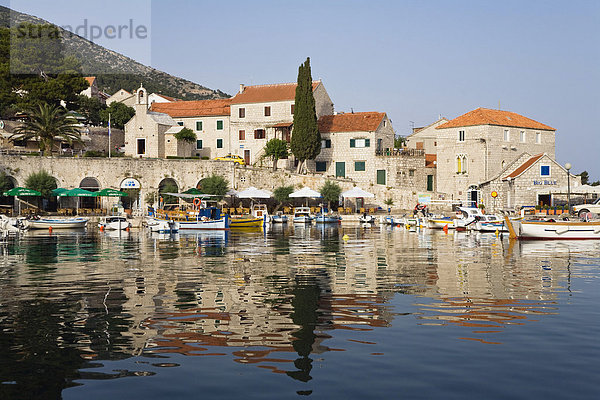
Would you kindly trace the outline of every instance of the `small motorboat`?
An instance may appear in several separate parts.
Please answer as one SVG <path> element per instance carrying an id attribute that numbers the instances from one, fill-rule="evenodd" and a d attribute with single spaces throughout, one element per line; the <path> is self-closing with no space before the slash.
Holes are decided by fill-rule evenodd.
<path id="1" fill-rule="evenodd" d="M 454 228 L 454 219 L 450 217 L 438 216 L 439 217 L 434 216 L 432 217 L 427 218 L 427 227 L 431 229 L 443 229 L 447 226 L 449 230 Z"/>
<path id="2" fill-rule="evenodd" d="M 371 215 L 365 213 L 359 217 L 359 222 L 364 223 L 375 223 L 375 217 Z"/>
<path id="3" fill-rule="evenodd" d="M 271 216 L 271 222 L 276 223 L 287 223 L 288 221 L 288 216 L 283 214 L 282 212 L 278 212 L 277 214 Z"/>
<path id="4" fill-rule="evenodd" d="M 308 207 L 298 207 L 294 208 L 294 213 L 293 222 L 296 223 L 311 223 L 314 218 L 310 213 L 310 208 Z"/>
<path id="5" fill-rule="evenodd" d="M 123 230 L 127 229 L 131 227 L 131 223 L 125 217 L 121 216 L 108 216 L 103 218 L 102 218 L 98 224 L 98 227 L 102 230 Z"/>
<path id="6" fill-rule="evenodd" d="M 166 234 L 170 234 L 179 232 L 179 225 L 175 220 L 160 219 L 151 217 L 147 217 L 146 224 L 149 229 L 152 233 Z"/>
<path id="7" fill-rule="evenodd" d="M 483 214 L 475 223 L 474 229 L 481 232 L 508 232 L 508 228 L 505 223 L 503 219 L 493 214 Z"/>
<path id="8" fill-rule="evenodd" d="M 332 215 L 323 214 L 319 214 L 314 217 L 315 222 L 318 223 L 340 223 L 342 218 L 340 216 L 331 214 Z"/>
<path id="9" fill-rule="evenodd" d="M 559 220 L 527 219 L 529 220 L 511 220 L 507 215 L 504 219 L 510 233 L 510 238 L 527 239 L 593 239 L 600 240 L 600 221 L 581 221 Z"/>
<path id="10" fill-rule="evenodd" d="M 40 218 L 39 216 L 29 219 L 25 219 L 24 222 L 25 227 L 32 229 L 70 229 L 85 228 L 88 222 L 88 218 L 79 217 L 67 218 Z"/>

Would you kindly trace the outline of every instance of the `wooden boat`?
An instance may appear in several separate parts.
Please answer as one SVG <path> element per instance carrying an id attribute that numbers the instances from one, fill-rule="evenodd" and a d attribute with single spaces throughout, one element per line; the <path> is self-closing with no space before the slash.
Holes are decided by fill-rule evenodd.
<path id="1" fill-rule="evenodd" d="M 600 239 L 600 221 L 574 221 L 564 220 L 560 221 L 552 220 L 518 220 L 512 221 L 505 215 L 505 222 L 509 230 L 511 238 L 526 239 L 570 239 L 574 240 L 583 239 Z"/>
<path id="2" fill-rule="evenodd" d="M 454 227 L 454 219 L 450 217 L 437 217 L 433 217 L 427 218 L 427 227 L 433 229 L 444 229 L 447 225 L 448 229 L 453 229 Z"/>
<path id="3" fill-rule="evenodd" d="M 287 223 L 288 221 L 288 216 L 283 214 L 283 213 L 280 212 L 275 215 L 272 215 L 271 218 L 271 222 L 276 223 Z"/>
<path id="4" fill-rule="evenodd" d="M 249 216 L 250 217 L 232 217 L 230 223 L 230 229 L 241 228 L 262 227 L 264 223 L 264 218 L 257 218 Z"/>
<path id="5" fill-rule="evenodd" d="M 68 229 L 85 228 L 88 222 L 88 218 L 78 217 L 72 218 L 42 218 L 25 220 L 25 226 L 30 229 Z"/>
<path id="6" fill-rule="evenodd" d="M 395 225 L 399 224 L 399 219 L 394 217 L 390 215 L 386 215 L 388 216 L 380 216 L 380 224 L 391 225 Z"/>
<path id="7" fill-rule="evenodd" d="M 308 207 L 295 207 L 294 210 L 293 222 L 296 223 L 311 223 L 314 218 L 310 213 L 310 208 Z"/>
<path id="8" fill-rule="evenodd" d="M 179 230 L 228 230 L 230 227 L 230 219 L 228 215 L 221 215 L 221 209 L 214 207 L 210 207 L 206 208 L 201 208 L 196 211 L 191 211 L 183 213 L 169 213 L 162 211 L 158 211 L 154 219 L 158 221 L 172 221 L 176 222 Z"/>
<path id="9" fill-rule="evenodd" d="M 98 228 L 106 230 L 124 230 L 130 228 L 131 224 L 125 217 L 121 216 L 109 216 L 102 218 L 98 224 Z"/>
<path id="10" fill-rule="evenodd" d="M 477 220 L 474 225 L 474 229 L 481 232 L 508 232 L 508 228 L 502 219 L 496 215 L 490 214 L 485 214 Z"/>
<path id="11" fill-rule="evenodd" d="M 179 232 L 179 224 L 172 220 L 159 219 L 152 217 L 148 217 L 146 220 L 146 224 L 149 229 L 151 233 L 166 234 L 173 234 Z"/>
<path id="12" fill-rule="evenodd" d="M 342 218 L 340 216 L 336 215 L 329 215 L 319 214 L 314 217 L 315 222 L 318 223 L 340 223 Z"/>

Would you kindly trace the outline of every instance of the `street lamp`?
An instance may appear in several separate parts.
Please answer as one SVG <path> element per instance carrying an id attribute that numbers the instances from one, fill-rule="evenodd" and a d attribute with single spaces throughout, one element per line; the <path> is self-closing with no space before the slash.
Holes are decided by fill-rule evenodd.
<path id="1" fill-rule="evenodd" d="M 568 161 L 565 165 L 565 169 L 567 170 L 567 192 L 568 210 L 569 215 L 571 211 L 570 206 L 570 172 L 569 172 L 572 167 L 572 166 Z"/>

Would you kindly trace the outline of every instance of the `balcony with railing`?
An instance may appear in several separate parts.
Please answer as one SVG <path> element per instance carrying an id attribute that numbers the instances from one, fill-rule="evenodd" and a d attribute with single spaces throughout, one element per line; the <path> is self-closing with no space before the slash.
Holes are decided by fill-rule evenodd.
<path id="1" fill-rule="evenodd" d="M 424 157 L 426 152 L 422 149 L 416 149 L 402 148 L 400 149 L 377 149 L 375 153 L 376 156 L 399 157 Z"/>

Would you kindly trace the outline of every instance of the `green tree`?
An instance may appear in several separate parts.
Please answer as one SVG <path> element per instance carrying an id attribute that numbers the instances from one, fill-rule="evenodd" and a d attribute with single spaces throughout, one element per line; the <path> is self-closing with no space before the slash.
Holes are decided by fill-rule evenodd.
<path id="1" fill-rule="evenodd" d="M 295 104 L 293 122 L 293 132 L 290 145 L 291 150 L 294 155 L 299 161 L 297 172 L 301 172 L 305 166 L 306 159 L 315 159 L 319 154 L 321 150 L 321 136 L 319 132 L 312 86 L 312 80 L 310 64 L 310 58 L 307 58 L 305 63 L 301 64 L 299 68 L 295 99 Z"/>
<path id="2" fill-rule="evenodd" d="M 277 164 L 278 160 L 284 158 L 288 156 L 288 146 L 286 141 L 277 138 L 273 138 L 266 143 L 265 150 L 265 157 L 270 157 L 273 162 L 273 171 L 277 171 Z"/>
<path id="3" fill-rule="evenodd" d="M 577 175 L 581 177 L 581 181 L 582 185 L 587 184 L 588 184 L 589 180 L 589 175 L 587 171 L 584 171 Z"/>
<path id="4" fill-rule="evenodd" d="M 394 148 L 398 148 L 398 149 L 406 146 L 406 137 L 402 136 L 396 136 L 394 140 Z"/>
<path id="5" fill-rule="evenodd" d="M 294 187 L 290 185 L 291 186 L 282 186 L 275 189 L 274 188 L 273 194 L 274 198 L 281 204 L 285 203 L 289 203 L 290 200 L 289 195 L 294 192 Z"/>
<path id="6" fill-rule="evenodd" d="M 330 208 L 330 203 L 334 202 L 334 203 L 339 201 L 339 197 L 342 191 L 340 186 L 336 183 L 329 180 L 328 179 L 320 189 L 320 192 L 324 199 L 328 204 L 328 208 Z"/>
<path id="7" fill-rule="evenodd" d="M 52 176 L 45 170 L 42 170 L 31 174 L 26 178 L 25 185 L 27 188 L 39 191 L 44 198 L 50 198 L 52 190 L 56 189 L 57 187 L 56 179 Z"/>
<path id="8" fill-rule="evenodd" d="M 102 104 L 100 100 L 96 98 L 90 98 L 83 95 L 79 95 L 76 104 L 75 110 L 85 116 L 88 122 L 89 123 L 96 126 L 100 125 L 101 120 L 100 116 L 100 112 L 107 107 L 103 104 Z"/>
<path id="9" fill-rule="evenodd" d="M 62 107 L 45 104 L 41 104 L 27 112 L 25 121 L 19 126 L 15 130 L 9 139 L 13 141 L 22 140 L 35 139 L 44 155 L 51 155 L 55 139 L 65 141 L 71 144 L 75 142 L 81 142 L 79 129 L 79 125 L 76 119 L 68 115 Z"/>
<path id="10" fill-rule="evenodd" d="M 174 135 L 177 140 L 180 141 L 184 141 L 189 143 L 193 143 L 196 141 L 197 137 L 195 132 L 188 128 L 185 127 L 182 129 Z"/>
<path id="11" fill-rule="evenodd" d="M 100 111 L 100 118 L 102 123 L 107 124 L 110 116 L 111 127 L 119 129 L 124 129 L 125 124 L 135 115 L 135 110 L 131 107 L 119 102 L 112 102 L 110 106 Z"/>
<path id="12" fill-rule="evenodd" d="M 227 193 L 229 186 L 229 182 L 222 176 L 214 174 L 210 176 L 201 180 L 199 189 L 203 192 L 207 194 L 218 196 L 216 199 L 219 200 Z"/>

